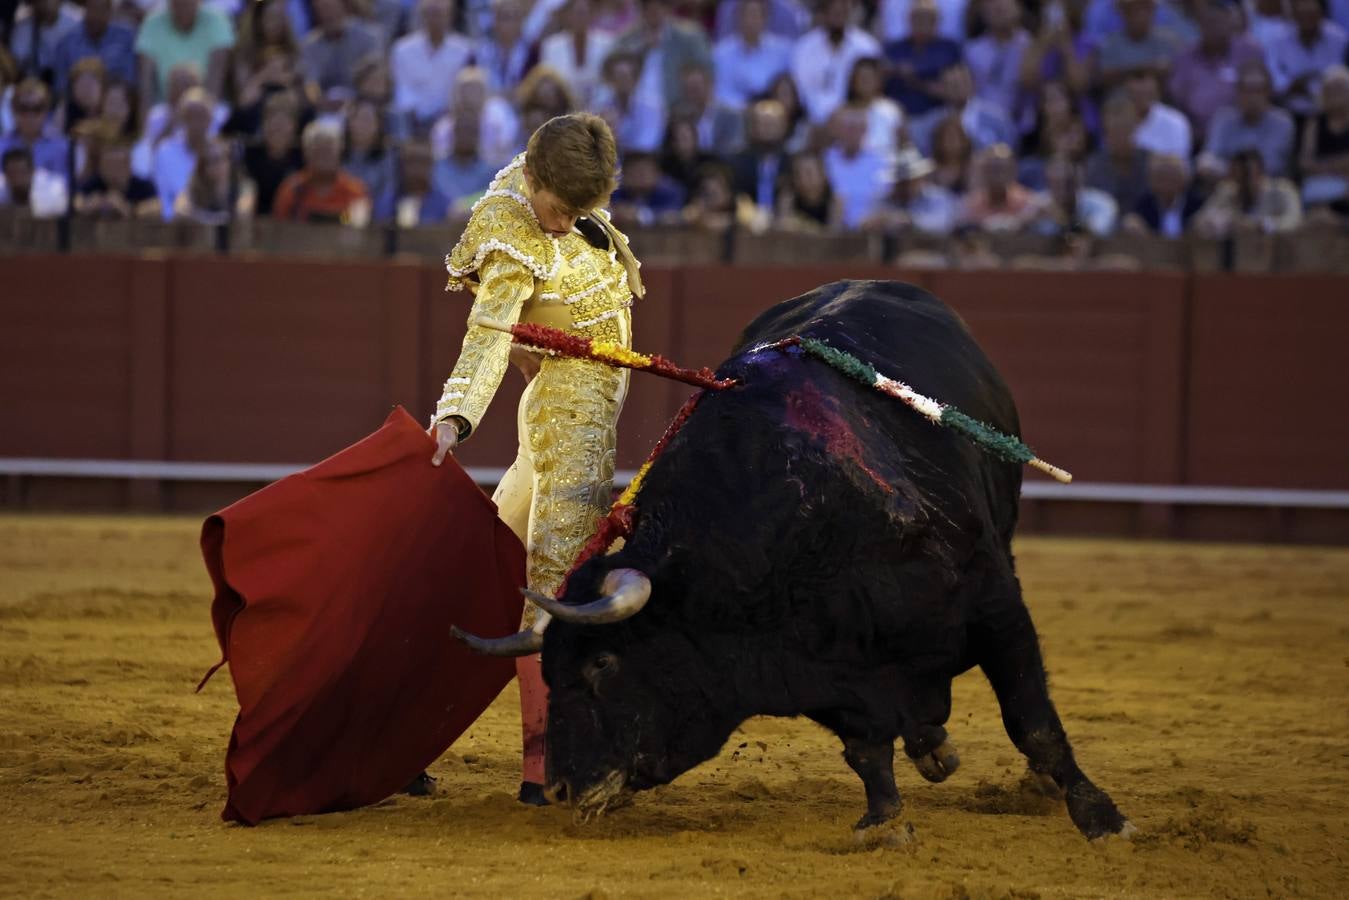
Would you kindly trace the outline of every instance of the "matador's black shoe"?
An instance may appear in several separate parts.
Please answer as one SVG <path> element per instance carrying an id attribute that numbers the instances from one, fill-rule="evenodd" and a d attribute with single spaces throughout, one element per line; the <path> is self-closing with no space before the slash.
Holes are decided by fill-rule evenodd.
<path id="1" fill-rule="evenodd" d="M 544 787 L 540 784 L 526 781 L 521 783 L 517 799 L 520 803 L 538 807 L 550 805 L 549 801 L 544 794 Z"/>
<path id="2" fill-rule="evenodd" d="M 434 794 L 436 779 L 424 771 L 412 780 L 400 793 L 415 797 L 426 797 Z"/>

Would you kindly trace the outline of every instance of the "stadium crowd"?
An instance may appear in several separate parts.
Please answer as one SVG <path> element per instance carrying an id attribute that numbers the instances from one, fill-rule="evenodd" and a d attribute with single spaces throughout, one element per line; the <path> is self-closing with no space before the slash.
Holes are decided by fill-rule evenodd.
<path id="1" fill-rule="evenodd" d="M 82 6 L 56 0 L 0 2 L 0 163 L 0 203 L 42 216 L 190 218 L 211 224 L 246 216 L 411 227 L 460 218 L 541 122 L 572 109 L 592 109 L 612 123 L 623 155 L 623 182 L 610 204 L 619 223 L 928 234 L 1010 231 L 1101 237 L 1121 232 L 1224 237 L 1241 230 L 1280 232 L 1349 215 L 1349 0 L 885 0 L 675 2 L 652 0 L 85 0 Z"/>

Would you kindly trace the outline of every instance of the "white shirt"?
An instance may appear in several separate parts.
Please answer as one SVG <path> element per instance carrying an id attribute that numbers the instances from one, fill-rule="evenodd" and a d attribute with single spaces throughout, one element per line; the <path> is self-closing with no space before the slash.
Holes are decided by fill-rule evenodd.
<path id="1" fill-rule="evenodd" d="M 586 45 L 586 59 L 582 65 L 577 62 L 573 35 L 569 32 L 558 32 L 544 39 L 540 47 L 539 62 L 557 70 L 577 94 L 582 105 L 588 107 L 594 97 L 601 78 L 601 67 L 615 40 L 614 35 L 591 28 L 587 34 Z"/>
<path id="2" fill-rule="evenodd" d="M 912 0 L 881 0 L 877 13 L 877 31 L 881 40 L 888 42 L 907 38 L 910 33 L 910 16 Z M 963 43 L 965 36 L 965 19 L 967 0 L 937 0 L 938 14 L 937 32 L 941 36 Z"/>
<path id="3" fill-rule="evenodd" d="M 172 115 L 167 102 L 161 102 L 154 105 L 147 114 L 141 138 L 133 147 L 131 162 L 133 175 L 153 181 L 155 153 L 162 136 L 167 139 L 167 130 L 173 126 Z M 209 133 L 213 136 L 217 135 L 230 114 L 230 108 L 227 104 L 217 103 L 214 108 Z M 174 129 L 174 133 L 181 134 L 181 127 Z"/>
<path id="4" fill-rule="evenodd" d="M 68 204 L 68 187 L 65 177 L 42 168 L 34 168 L 29 194 L 29 210 L 35 218 L 51 218 L 65 214 Z M 0 207 L 12 203 L 3 174 L 0 174 Z"/>
<path id="5" fill-rule="evenodd" d="M 510 103 L 501 97 L 489 97 L 485 103 L 480 119 L 479 157 L 490 164 L 502 166 L 515 155 L 519 148 L 519 121 Z M 448 113 L 437 120 L 429 134 L 434 158 L 438 160 L 448 157 L 453 146 L 454 118 Z"/>
<path id="6" fill-rule="evenodd" d="M 864 144 L 865 148 L 884 155 L 893 153 L 898 147 L 898 130 L 904 121 L 903 109 L 891 99 L 884 97 L 878 97 L 867 107 L 867 128 Z"/>
<path id="7" fill-rule="evenodd" d="M 855 228 L 870 215 L 880 201 L 889 194 L 892 187 L 893 173 L 889 160 L 879 154 L 864 149 L 850 160 L 838 146 L 832 146 L 825 151 L 824 162 L 827 177 L 835 195 L 839 197 L 842 205 L 842 224 L 849 229 Z"/>
<path id="8" fill-rule="evenodd" d="M 393 44 L 390 60 L 391 73 L 394 86 L 394 108 L 401 112 L 411 111 L 417 118 L 426 121 L 444 112 L 448 105 L 456 75 L 472 58 L 472 45 L 468 38 L 456 33 L 447 33 L 438 47 L 433 47 L 424 30 L 405 35 Z"/>
<path id="9" fill-rule="evenodd" d="M 849 26 L 838 46 L 833 45 L 823 28 L 816 28 L 800 38 L 794 47 L 791 65 L 791 72 L 803 105 L 811 121 L 818 124 L 825 122 L 845 99 L 852 68 L 857 59 L 868 56 L 881 56 L 881 48 L 875 38 L 858 28 Z"/>
<path id="10" fill-rule="evenodd" d="M 1154 103 L 1134 133 L 1134 144 L 1150 153 L 1173 155 L 1189 160 L 1192 150 L 1192 131 L 1187 118 L 1178 110 L 1160 103 Z"/>
<path id="11" fill-rule="evenodd" d="M 792 42 L 780 36 L 764 33 L 755 47 L 749 47 L 738 33 L 717 42 L 713 50 L 713 60 L 715 76 L 715 97 L 723 103 L 738 109 L 743 108 L 756 98 L 765 93 L 774 80 L 787 71 L 791 61 Z"/>

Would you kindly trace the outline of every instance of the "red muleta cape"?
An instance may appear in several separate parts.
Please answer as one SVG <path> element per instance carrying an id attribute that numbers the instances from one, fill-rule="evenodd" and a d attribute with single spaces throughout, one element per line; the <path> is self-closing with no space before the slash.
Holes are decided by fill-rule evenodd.
<path id="1" fill-rule="evenodd" d="M 405 786 L 469 727 L 515 675 L 514 660 L 478 657 L 449 636 L 452 623 L 483 636 L 510 634 L 519 627 L 525 576 L 525 549 L 496 514 L 495 506 L 450 456 L 440 468 L 429 464 L 435 443 L 400 406 L 374 434 L 305 471 L 282 479 L 206 519 L 200 545 L 215 588 L 212 621 L 241 706 L 226 754 L 228 797 L 222 818 L 252 825 L 266 818 L 350 809 L 382 800 Z"/>

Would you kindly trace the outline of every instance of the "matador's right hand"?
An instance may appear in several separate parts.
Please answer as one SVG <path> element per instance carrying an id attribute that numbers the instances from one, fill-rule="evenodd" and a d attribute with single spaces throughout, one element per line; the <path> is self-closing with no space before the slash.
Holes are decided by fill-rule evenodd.
<path id="1" fill-rule="evenodd" d="M 433 466 L 440 466 L 447 455 L 453 452 L 459 442 L 458 430 L 455 422 L 451 421 L 439 423 L 427 433 L 436 440 L 436 448 L 431 461 Z"/>

